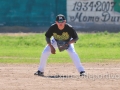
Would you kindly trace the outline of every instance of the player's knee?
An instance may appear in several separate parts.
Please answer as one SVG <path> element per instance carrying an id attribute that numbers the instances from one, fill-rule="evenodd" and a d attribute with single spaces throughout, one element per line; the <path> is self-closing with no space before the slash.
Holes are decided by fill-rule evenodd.
<path id="1" fill-rule="evenodd" d="M 49 54 L 51 52 L 49 51 L 43 51 L 42 54 Z"/>
<path id="2" fill-rule="evenodd" d="M 67 51 L 71 53 L 76 53 L 74 49 L 68 49 Z"/>
<path id="3" fill-rule="evenodd" d="M 68 51 L 69 54 L 76 54 L 75 50 L 70 50 L 72 51 Z"/>
<path id="4" fill-rule="evenodd" d="M 45 50 L 47 49 L 43 50 L 42 54 L 46 54 L 44 55 L 50 54 L 50 50 Z"/>

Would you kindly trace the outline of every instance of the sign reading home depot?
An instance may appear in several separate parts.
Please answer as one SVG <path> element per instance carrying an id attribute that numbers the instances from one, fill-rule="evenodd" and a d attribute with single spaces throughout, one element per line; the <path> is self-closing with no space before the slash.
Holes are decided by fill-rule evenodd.
<path id="1" fill-rule="evenodd" d="M 120 13 L 117 11 L 116 13 L 115 8 L 119 7 L 117 8 L 120 8 L 119 5 L 120 7 L 120 2 L 115 2 L 118 0 L 67 0 L 67 16 L 68 22 L 80 22 L 84 23 L 88 22 L 103 23 L 103 22 L 108 23 L 115 23 L 119 24 L 120 22 Z"/>

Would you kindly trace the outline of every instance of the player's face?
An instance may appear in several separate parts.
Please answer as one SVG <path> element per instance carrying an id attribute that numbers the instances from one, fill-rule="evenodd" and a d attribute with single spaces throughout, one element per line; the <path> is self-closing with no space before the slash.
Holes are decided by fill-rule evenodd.
<path id="1" fill-rule="evenodd" d="M 64 22 L 57 22 L 56 20 L 56 23 L 59 29 L 62 30 L 64 28 L 66 21 L 65 19 Z"/>

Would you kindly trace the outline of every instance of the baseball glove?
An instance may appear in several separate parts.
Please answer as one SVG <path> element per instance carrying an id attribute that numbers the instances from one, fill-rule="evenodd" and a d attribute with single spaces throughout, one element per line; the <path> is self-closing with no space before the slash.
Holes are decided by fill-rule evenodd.
<path id="1" fill-rule="evenodd" d="M 58 48 L 60 52 L 65 50 L 69 48 L 69 44 L 67 42 L 62 40 L 58 40 L 57 43 Z"/>

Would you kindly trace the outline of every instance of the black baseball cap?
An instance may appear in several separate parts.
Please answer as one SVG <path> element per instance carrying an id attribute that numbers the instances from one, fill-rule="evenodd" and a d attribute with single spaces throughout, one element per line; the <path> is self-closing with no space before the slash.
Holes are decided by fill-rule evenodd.
<path id="1" fill-rule="evenodd" d="M 60 14 L 56 16 L 56 21 L 60 23 L 64 22 L 64 20 L 66 20 L 64 15 Z"/>

